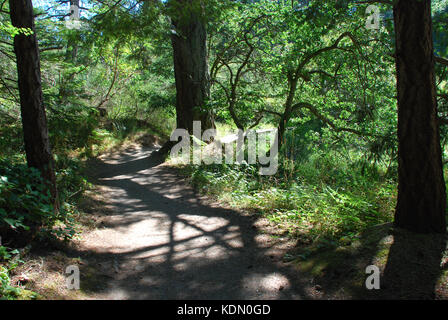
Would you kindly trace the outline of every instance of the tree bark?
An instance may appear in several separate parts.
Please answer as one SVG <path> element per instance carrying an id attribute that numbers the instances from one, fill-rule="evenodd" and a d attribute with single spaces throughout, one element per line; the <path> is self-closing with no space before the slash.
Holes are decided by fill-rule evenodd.
<path id="1" fill-rule="evenodd" d="M 10 14 L 12 25 L 18 28 L 27 28 L 33 31 L 32 35 L 19 34 L 14 37 L 14 49 L 17 61 L 18 79 L 18 84 L 20 96 L 21 114 L 23 129 L 25 148 L 28 166 L 33 167 L 39 170 L 50 192 L 51 197 L 56 211 L 58 207 L 56 181 L 54 170 L 54 161 L 49 141 L 46 115 L 44 107 L 41 82 L 40 59 L 33 17 L 33 9 L 31 0 L 10 0 Z"/>
<path id="2" fill-rule="evenodd" d="M 207 101 L 210 97 L 210 79 L 207 54 L 207 34 L 205 24 L 200 13 L 195 12 L 191 9 L 187 9 L 181 6 L 190 7 L 191 3 L 198 0 L 173 0 L 171 2 L 178 11 L 185 10 L 184 12 L 179 12 L 172 17 L 172 23 L 175 29 L 171 37 L 174 56 L 174 65 L 176 88 L 176 105 L 177 127 L 186 129 L 193 134 L 193 121 L 201 121 L 201 129 L 203 130 L 215 127 L 212 114 L 204 108 Z"/>
<path id="3" fill-rule="evenodd" d="M 79 32 L 76 30 L 72 30 L 68 35 L 65 56 L 65 62 L 75 65 L 76 63 L 80 38 Z M 74 94 L 74 91 L 70 84 L 70 82 L 74 80 L 76 72 L 73 72 L 67 76 L 62 76 L 62 80 L 59 86 L 59 104 L 64 105 L 68 104 L 68 97 Z M 73 22 L 74 21 L 79 20 L 79 0 L 70 0 L 70 14 L 69 21 Z"/>
<path id="4" fill-rule="evenodd" d="M 284 110 L 280 117 L 277 129 L 278 131 L 278 149 L 280 150 L 284 143 L 285 136 L 286 126 L 292 115 L 292 111 L 294 99 L 297 89 L 298 78 L 293 76 L 288 77 L 288 85 L 289 87 L 287 99 L 285 103 Z"/>
<path id="5" fill-rule="evenodd" d="M 79 32 L 75 31 L 74 33 L 70 35 L 67 44 L 66 57 L 66 61 L 69 62 L 75 63 L 76 61 L 78 50 Z M 79 20 L 80 17 L 79 12 L 80 5 L 79 4 L 79 0 L 70 0 L 70 19 L 73 20 Z"/>
<path id="6" fill-rule="evenodd" d="M 436 87 L 435 83 L 431 11 L 431 1 L 399 0 L 394 7 L 394 20 L 396 36 L 396 61 L 398 105 L 398 196 L 395 214 L 395 226 L 421 233 L 446 233 L 446 192 L 443 171 L 437 113 Z"/>

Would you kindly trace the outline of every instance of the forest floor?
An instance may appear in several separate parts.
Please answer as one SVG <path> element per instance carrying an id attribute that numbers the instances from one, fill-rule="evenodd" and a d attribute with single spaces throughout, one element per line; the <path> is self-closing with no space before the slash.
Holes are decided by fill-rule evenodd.
<path id="1" fill-rule="evenodd" d="M 175 169 L 163 163 L 153 148 L 143 147 L 134 145 L 121 152 L 103 156 L 89 163 L 89 170 L 96 189 L 87 194 L 82 205 L 91 225 L 70 248 L 62 249 L 51 255 L 58 256 L 60 269 L 65 270 L 66 265 L 73 264 L 80 266 L 81 292 L 68 292 L 63 287 L 65 283 L 63 278 L 52 279 L 53 292 L 49 289 L 43 294 L 52 298 L 113 299 L 289 299 L 318 298 L 321 294 L 307 278 L 300 276 L 290 262 L 284 262 L 283 258 L 287 251 L 294 247 L 296 241 L 278 236 L 273 237 L 266 220 L 243 212 L 238 212 L 197 194 L 182 176 L 178 175 Z M 54 259 L 47 253 L 46 263 Z"/>
<path id="2" fill-rule="evenodd" d="M 445 264 L 443 270 L 440 263 L 448 260 L 443 254 L 445 248 L 443 239 L 422 236 L 417 238 L 402 232 L 391 233 L 391 225 L 379 225 L 360 236 L 359 240 L 341 247 L 333 248 L 318 246 L 300 247 L 279 228 L 260 215 L 237 210 L 196 193 L 176 169 L 163 162 L 154 148 L 131 144 L 124 150 L 105 155 L 89 162 L 89 174 L 95 187 L 85 195 L 81 206 L 86 214 L 81 220 L 84 227 L 79 238 L 66 246 L 55 245 L 30 252 L 25 264 L 16 270 L 18 282 L 21 275 L 27 275 L 28 289 L 38 292 L 43 299 L 351 299 L 369 299 L 388 298 L 397 299 L 447 299 L 448 273 Z M 366 265 L 376 264 L 381 270 L 382 290 L 369 290 L 365 289 Z M 67 290 L 64 271 L 69 264 L 80 267 L 80 290 Z"/>

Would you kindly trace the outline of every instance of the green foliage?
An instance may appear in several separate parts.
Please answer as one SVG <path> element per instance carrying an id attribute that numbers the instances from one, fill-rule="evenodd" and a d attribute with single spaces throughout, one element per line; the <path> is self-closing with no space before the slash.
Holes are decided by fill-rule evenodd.
<path id="1" fill-rule="evenodd" d="M 60 199 L 60 210 L 55 212 L 50 201 L 50 196 L 38 170 L 31 168 L 20 162 L 11 162 L 11 159 L 0 159 L 0 229 L 3 234 L 10 234 L 9 230 L 18 233 L 24 231 L 35 231 L 38 226 L 41 237 L 54 235 L 63 239 L 69 239 L 75 235 L 73 216 L 78 213 L 76 209 L 71 203 L 75 200 L 73 196 L 88 188 L 89 184 L 82 175 L 82 170 L 79 160 L 75 160 L 65 157 L 56 157 L 56 174 Z"/>
<path id="2" fill-rule="evenodd" d="M 373 224 L 390 221 L 395 192 L 394 180 L 397 166 L 395 65 L 390 53 L 394 51 L 392 19 L 384 19 L 381 29 L 373 33 L 365 28 L 365 4 L 339 0 L 321 1 L 217 1 L 122 1 L 84 1 L 90 12 L 82 12 L 82 30 L 69 30 L 56 16 L 64 15 L 68 8 L 61 2 L 41 2 L 43 7 L 36 9 L 36 31 L 41 51 L 42 84 L 51 144 L 55 155 L 58 187 L 61 199 L 61 211 L 54 214 L 38 172 L 25 166 L 14 56 L 11 44 L 14 34 L 30 31 L 12 28 L 7 13 L 7 2 L 0 17 L 0 66 L 4 72 L 0 75 L 0 222 L 0 228 L 17 231 L 41 225 L 42 234 L 52 234 L 67 239 L 75 235 L 76 200 L 89 185 L 84 176 L 81 159 L 95 156 L 142 132 L 167 138 L 175 124 L 176 85 L 174 81 L 173 56 L 170 38 L 176 31 L 171 24 L 170 16 L 182 24 L 196 14 L 206 23 L 211 79 L 211 97 L 206 106 L 215 113 L 217 120 L 233 125 L 236 117 L 245 129 L 262 117 L 260 127 L 277 127 L 283 123 L 286 128 L 279 171 L 274 177 L 259 177 L 257 166 L 244 164 L 240 166 L 220 165 L 186 167 L 194 185 L 204 192 L 218 196 L 236 205 L 257 210 L 284 227 L 293 235 L 311 238 L 326 237 L 333 239 L 353 235 Z M 436 55 L 443 57 L 447 54 L 447 0 L 432 1 Z M 448 112 L 446 66 L 436 65 L 440 116 Z M 446 149 L 448 127 L 441 126 L 442 147 Z M 391 18 L 391 8 L 386 4 L 378 4 L 386 18 Z M 286 108 L 305 101 L 314 108 Z M 229 109 L 232 101 L 234 114 Z M 348 35 L 335 43 L 343 34 Z"/>
<path id="3" fill-rule="evenodd" d="M 370 226 L 391 221 L 396 192 L 394 182 L 384 179 L 380 169 L 374 166 L 368 173 L 355 161 L 349 162 L 347 158 L 330 151 L 313 151 L 305 158 L 299 161 L 282 159 L 278 172 L 274 177 L 258 176 L 258 169 L 252 165 L 203 165 L 184 168 L 184 172 L 191 177 L 192 184 L 200 191 L 219 198 L 235 206 L 253 210 L 265 216 L 273 222 L 288 231 L 291 236 L 296 237 L 305 242 L 320 239 L 335 241 L 352 238 Z"/>
<path id="4" fill-rule="evenodd" d="M 46 193 L 47 188 L 45 186 L 38 170 L 34 168 L 29 168 L 23 164 L 13 165 L 4 159 L 0 159 L 0 229 L 4 230 L 8 228 L 29 230 L 31 227 L 35 227 L 41 224 L 51 224 L 54 220 L 53 208 L 50 199 L 50 195 Z"/>
<path id="5" fill-rule="evenodd" d="M 17 155 L 17 152 L 24 151 L 23 142 L 23 136 L 21 124 L 15 121 L 11 123 L 6 123 L 0 120 L 0 148 L 1 152 L 0 155 L 7 156 L 5 155 L 12 156 Z"/>
<path id="6" fill-rule="evenodd" d="M 0 265 L 0 300 L 15 300 L 20 295 L 21 289 L 16 287 L 11 286 L 10 283 L 9 270 L 5 267 Z"/>
<path id="7" fill-rule="evenodd" d="M 89 148 L 94 129 L 99 125 L 95 111 L 93 114 L 87 114 L 85 111 L 74 108 L 66 108 L 68 109 L 56 114 L 52 114 L 49 120 L 50 132 L 50 137 L 53 148 L 56 152 L 67 150 L 75 150 L 81 148 Z"/>
<path id="8" fill-rule="evenodd" d="M 12 250 L 8 250 L 6 247 L 2 246 L 0 246 L 0 262 L 2 261 L 6 261 L 10 259 L 14 254 L 18 254 L 19 253 L 17 249 Z"/>
<path id="9" fill-rule="evenodd" d="M 16 249 L 12 250 L 4 246 L 0 245 L 0 300 L 12 300 L 17 299 L 20 295 L 22 291 L 21 289 L 17 287 L 11 286 L 10 276 L 10 272 L 17 266 L 17 262 L 13 263 L 8 263 L 11 258 L 15 255 L 19 254 L 19 251 Z"/>
<path id="10" fill-rule="evenodd" d="M 38 295 L 35 292 L 11 285 L 11 280 L 10 273 L 20 264 L 24 262 L 18 258 L 20 258 L 20 254 L 19 250 L 15 249 L 11 249 L 4 246 L 0 245 L 0 300 L 32 299 L 36 299 Z"/>

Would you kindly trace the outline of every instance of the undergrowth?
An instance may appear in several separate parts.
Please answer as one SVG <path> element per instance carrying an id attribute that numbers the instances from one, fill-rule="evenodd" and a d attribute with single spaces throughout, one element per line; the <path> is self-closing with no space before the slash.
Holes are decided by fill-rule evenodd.
<path id="1" fill-rule="evenodd" d="M 29 243 L 36 240 L 40 243 L 56 241 L 67 242 L 76 237 L 82 228 L 79 223 L 82 212 L 77 208 L 84 191 L 91 187 L 85 173 L 86 160 L 119 147 L 128 142 L 138 142 L 150 136 L 166 137 L 169 130 L 169 121 L 156 118 L 152 123 L 127 117 L 98 119 L 96 114 L 80 112 L 75 115 L 63 112 L 51 116 L 49 121 L 50 139 L 54 153 L 56 178 L 59 197 L 60 210 L 55 211 L 51 203 L 49 194 L 39 171 L 26 165 L 21 126 L 18 122 L 2 123 L 0 134 L 0 221 L 0 299 L 8 299 L 35 298 L 36 294 L 11 283 L 11 275 L 16 267 L 23 262 L 18 257 L 18 249 L 24 247 Z"/>
<path id="2" fill-rule="evenodd" d="M 266 217 L 289 234 L 304 243 L 310 243 L 320 239 L 340 243 L 349 242 L 361 232 L 370 226 L 392 221 L 396 195 L 396 189 L 394 181 L 385 177 L 377 168 L 372 167 L 366 171 L 366 167 L 353 165 L 336 153 L 328 153 L 316 152 L 303 162 L 285 159 L 280 160 L 278 172 L 272 176 L 259 176 L 257 166 L 248 164 L 236 165 L 217 164 L 209 165 L 184 166 L 181 171 L 191 178 L 192 185 L 202 192 L 224 201 L 235 207 L 257 212 Z"/>

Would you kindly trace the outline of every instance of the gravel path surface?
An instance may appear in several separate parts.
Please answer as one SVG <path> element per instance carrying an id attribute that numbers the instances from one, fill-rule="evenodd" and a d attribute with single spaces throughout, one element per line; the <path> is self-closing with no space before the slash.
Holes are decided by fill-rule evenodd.
<path id="1" fill-rule="evenodd" d="M 94 269 L 102 288 L 92 292 L 92 299 L 303 299 L 316 298 L 309 280 L 302 279 L 292 267 L 282 261 L 284 254 L 294 245 L 290 242 L 277 240 L 259 230 L 265 221 L 222 206 L 196 194 L 183 178 L 176 175 L 176 170 L 162 164 L 154 149 L 134 146 L 123 152 L 101 158 L 101 162 L 95 168 L 94 176 L 110 213 L 105 219 L 104 227 L 85 234 L 79 243 L 82 251 L 90 253 L 89 267 Z"/>

